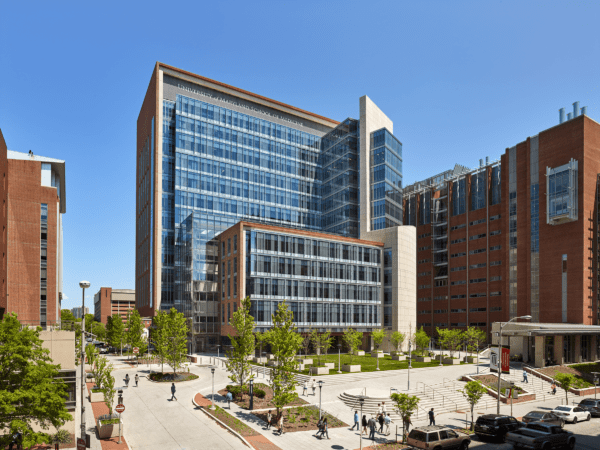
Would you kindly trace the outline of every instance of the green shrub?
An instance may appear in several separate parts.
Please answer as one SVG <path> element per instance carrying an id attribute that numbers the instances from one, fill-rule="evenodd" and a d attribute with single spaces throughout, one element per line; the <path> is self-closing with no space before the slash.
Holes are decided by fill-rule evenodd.
<path id="1" fill-rule="evenodd" d="M 290 424 L 294 424 L 296 421 L 296 415 L 290 414 L 288 417 L 288 421 Z"/>
<path id="2" fill-rule="evenodd" d="M 262 399 L 265 398 L 266 394 L 266 393 L 264 390 L 260 389 L 254 389 L 254 395 L 257 397 Z"/>

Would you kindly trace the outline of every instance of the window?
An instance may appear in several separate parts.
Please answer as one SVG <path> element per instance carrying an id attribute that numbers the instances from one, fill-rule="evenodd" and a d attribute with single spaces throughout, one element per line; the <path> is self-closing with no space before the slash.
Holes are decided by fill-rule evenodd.
<path id="1" fill-rule="evenodd" d="M 490 251 L 494 251 L 499 250 L 503 247 L 501 245 L 498 245 L 490 247 Z"/>
<path id="2" fill-rule="evenodd" d="M 464 285 L 466 284 L 466 280 L 459 280 L 457 281 L 453 281 L 449 284 L 451 284 L 451 286 L 458 285 Z"/>
<path id="3" fill-rule="evenodd" d="M 474 293 L 469 295 L 470 298 L 479 298 L 486 297 L 486 293 Z"/>
<path id="4" fill-rule="evenodd" d="M 419 234 L 418 239 L 429 237 L 431 236 L 431 233 L 425 233 L 420 235 Z"/>
<path id="5" fill-rule="evenodd" d="M 420 302 L 431 301 L 431 297 L 421 297 L 423 298 L 418 298 L 418 302 Z"/>
<path id="6" fill-rule="evenodd" d="M 446 309 L 438 309 L 433 311 L 435 315 L 436 314 L 444 314 L 448 312 L 448 310 Z"/>
<path id="7" fill-rule="evenodd" d="M 486 234 L 484 233 L 482 234 L 474 235 L 469 237 L 469 240 L 473 240 L 480 239 L 486 237 Z"/>
<path id="8" fill-rule="evenodd" d="M 455 244 L 465 242 L 466 240 L 466 238 L 459 238 L 461 239 L 456 239 L 451 241 L 451 244 Z"/>
<path id="9" fill-rule="evenodd" d="M 487 222 L 486 221 L 486 218 L 485 218 L 474 221 L 472 221 L 468 224 L 471 226 L 472 226 Z"/>
<path id="10" fill-rule="evenodd" d="M 459 253 L 451 254 L 451 258 L 466 256 L 466 252 L 461 252 Z"/>
<path id="11" fill-rule="evenodd" d="M 502 261 L 500 260 L 496 261 L 492 261 L 490 262 L 490 266 L 498 266 L 502 264 Z"/>
<path id="12" fill-rule="evenodd" d="M 458 322 L 456 323 L 451 323 L 451 326 L 454 327 L 465 327 L 466 325 L 466 323 Z"/>
<path id="13" fill-rule="evenodd" d="M 474 279 L 470 279 L 469 282 L 470 284 L 474 284 L 477 283 L 486 282 L 486 278 L 478 278 Z"/>
<path id="14" fill-rule="evenodd" d="M 466 313 L 466 308 L 460 308 L 458 309 L 451 309 L 451 313 Z"/>
<path id="15" fill-rule="evenodd" d="M 501 217 L 500 213 L 499 215 L 495 215 L 490 217 L 490 222 L 496 220 L 500 219 Z"/>
<path id="16" fill-rule="evenodd" d="M 454 267 L 449 270 L 452 272 L 466 270 L 466 266 L 461 266 L 457 267 Z"/>
<path id="17" fill-rule="evenodd" d="M 228 239 L 227 242 L 227 255 L 230 256 L 231 254 L 231 239 Z"/>
<path id="18" fill-rule="evenodd" d="M 471 308 L 470 307 L 469 312 L 485 312 L 486 310 L 486 308 L 484 307 L 481 307 L 477 308 Z"/>
<path id="19" fill-rule="evenodd" d="M 494 236 L 499 235 L 501 234 L 501 230 L 495 230 L 490 232 L 490 236 Z"/>
<path id="20" fill-rule="evenodd" d="M 447 300 L 448 298 L 448 296 L 438 296 L 433 298 L 435 299 L 433 300 Z"/>
<path id="21" fill-rule="evenodd" d="M 470 325 L 471 326 L 485 327 L 486 326 L 486 322 L 471 322 Z"/>
<path id="22" fill-rule="evenodd" d="M 494 281 L 498 281 L 502 280 L 502 277 L 500 276 L 494 276 L 490 277 L 490 282 Z"/>
<path id="23" fill-rule="evenodd" d="M 466 298 L 466 295 L 464 294 L 460 294 L 458 295 L 451 295 L 451 299 L 461 299 Z M 458 311 L 454 311 L 454 310 L 451 312 L 460 312 Z"/>
<path id="24" fill-rule="evenodd" d="M 487 171 L 483 170 L 471 176 L 471 210 L 474 211 L 485 207 L 486 205 Z"/>
<path id="25" fill-rule="evenodd" d="M 423 260 L 419 260 L 418 263 L 421 264 L 429 263 L 430 261 L 430 259 L 421 259 Z"/>
<path id="26" fill-rule="evenodd" d="M 233 245 L 234 253 L 237 253 L 238 237 L 237 235 L 234 235 L 233 240 Z"/>
<path id="27" fill-rule="evenodd" d="M 465 177 L 461 179 L 453 182 L 452 185 L 452 198 L 453 212 L 453 216 L 464 214 L 466 210 L 466 182 Z"/>
<path id="28" fill-rule="evenodd" d="M 418 251 L 423 251 L 428 250 L 432 247 L 430 246 L 424 246 L 419 248 L 418 247 Z"/>
<path id="29" fill-rule="evenodd" d="M 578 215 L 577 200 L 578 196 L 577 189 L 578 162 L 572 158 L 568 164 L 552 169 L 547 167 L 546 171 L 547 197 L 546 195 L 547 207 L 547 223 L 554 225 L 566 222 L 577 220 Z"/>
<path id="30" fill-rule="evenodd" d="M 429 310 L 422 310 L 418 311 L 418 314 L 429 314 L 432 312 Z"/>
<path id="31" fill-rule="evenodd" d="M 464 224 L 455 225 L 457 226 L 452 226 L 450 229 L 450 231 L 452 231 L 460 229 L 465 228 L 466 225 L 463 223 Z"/>
<path id="32" fill-rule="evenodd" d="M 429 285 L 420 285 L 419 284 L 418 289 L 430 289 L 431 287 L 430 283 Z"/>
<path id="33" fill-rule="evenodd" d="M 484 253 L 487 251 L 485 250 L 487 249 L 484 248 L 480 249 L 470 250 L 469 253 L 470 255 Z"/>
<path id="34" fill-rule="evenodd" d="M 492 297 L 493 296 L 501 296 L 501 291 L 492 291 L 494 292 L 490 292 L 490 296 Z"/>
<path id="35" fill-rule="evenodd" d="M 485 268 L 486 267 L 486 263 L 480 263 L 478 264 L 474 264 L 469 266 L 469 269 Z"/>
<path id="36" fill-rule="evenodd" d="M 427 271 L 429 272 L 424 272 L 418 273 L 418 276 L 427 276 L 431 275 L 431 271 Z"/>
<path id="37" fill-rule="evenodd" d="M 490 204 L 493 205 L 499 204 L 501 200 L 501 166 L 497 165 L 492 168 L 490 183 L 491 185 L 491 200 Z"/>
<path id="38" fill-rule="evenodd" d="M 491 312 L 495 312 L 502 311 L 502 307 L 496 306 L 495 307 L 491 307 L 490 310 Z"/>

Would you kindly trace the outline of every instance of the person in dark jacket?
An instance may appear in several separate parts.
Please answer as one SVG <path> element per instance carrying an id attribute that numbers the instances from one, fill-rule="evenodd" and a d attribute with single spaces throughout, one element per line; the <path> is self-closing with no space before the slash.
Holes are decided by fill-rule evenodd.
<path id="1" fill-rule="evenodd" d="M 382 412 L 378 417 L 378 421 L 380 426 L 379 434 L 383 433 L 384 420 L 384 416 Z"/>
<path id="2" fill-rule="evenodd" d="M 369 425 L 370 433 L 369 437 L 371 440 L 375 440 L 376 424 L 376 422 L 374 418 L 372 416 L 369 420 Z"/>
<path id="3" fill-rule="evenodd" d="M 177 402 L 177 399 L 175 395 L 176 389 L 175 385 L 173 382 L 171 388 L 172 395 L 171 400 L 175 399 Z"/>
<path id="4" fill-rule="evenodd" d="M 366 415 L 363 415 L 362 420 L 362 426 L 363 428 L 361 432 L 361 436 L 364 433 L 366 436 L 368 433 L 367 429 L 368 423 L 368 422 L 366 418 Z"/>
<path id="5" fill-rule="evenodd" d="M 125 381 L 126 387 L 128 387 L 128 384 L 130 379 L 128 374 L 126 374 Z"/>

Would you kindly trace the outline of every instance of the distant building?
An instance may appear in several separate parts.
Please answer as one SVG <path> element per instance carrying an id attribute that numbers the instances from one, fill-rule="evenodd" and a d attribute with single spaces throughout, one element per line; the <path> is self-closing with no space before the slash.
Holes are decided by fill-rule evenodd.
<path id="1" fill-rule="evenodd" d="M 94 297 L 94 319 L 106 325 L 108 316 L 112 316 L 114 314 L 120 314 L 124 322 L 127 318 L 128 311 L 135 309 L 135 290 L 125 289 L 114 289 L 110 287 L 101 287 Z"/>
<path id="2" fill-rule="evenodd" d="M 82 308 L 80 307 L 76 307 L 71 309 L 73 316 L 77 319 L 82 319 L 83 317 L 82 312 Z M 87 307 L 85 307 L 85 313 L 83 314 L 89 314 L 89 308 Z"/>
<path id="3" fill-rule="evenodd" d="M 3 254 L 0 263 L 0 319 L 7 309 L 7 239 L 6 233 L 7 227 L 7 219 L 8 217 L 7 210 L 7 148 L 1 129 L 0 131 L 0 175 L 2 178 L 0 185 L 0 200 L 1 204 L 0 225 L 2 232 L 0 238 L 0 252 Z"/>

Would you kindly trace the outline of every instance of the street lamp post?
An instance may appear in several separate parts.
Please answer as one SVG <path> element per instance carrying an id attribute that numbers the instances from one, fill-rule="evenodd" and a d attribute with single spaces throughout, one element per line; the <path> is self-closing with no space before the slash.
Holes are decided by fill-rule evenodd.
<path id="1" fill-rule="evenodd" d="M 253 398 L 254 394 L 253 389 L 253 378 L 250 378 L 249 381 L 249 391 L 250 397 L 249 410 L 252 411 L 253 409 Z"/>
<path id="2" fill-rule="evenodd" d="M 359 428 L 360 434 L 359 432 L 360 438 L 360 450 L 362 450 L 362 429 L 360 429 L 360 426 L 362 426 L 363 410 L 363 406 L 365 398 L 365 396 L 361 396 L 363 395 L 359 396 L 358 397 L 360 404 L 360 412 L 361 410 L 360 418 L 361 422 Z"/>
<path id="3" fill-rule="evenodd" d="M 211 398 L 213 405 L 214 403 L 214 380 L 215 366 L 211 367 L 212 379 L 212 394 Z"/>
<path id="4" fill-rule="evenodd" d="M 342 373 L 341 370 L 341 343 L 338 343 L 337 348 L 338 346 L 338 369 L 337 373 Z"/>
<path id="5" fill-rule="evenodd" d="M 318 383 L 319 387 L 319 419 L 321 419 L 321 393 L 322 387 L 324 383 L 324 382 L 320 380 Z"/>
<path id="6" fill-rule="evenodd" d="M 117 443 L 119 444 L 123 443 L 121 441 L 122 432 L 121 423 L 122 425 L 121 418 L 121 413 L 119 413 L 119 439 Z M 118 403 L 119 405 L 123 404 L 123 390 L 121 389 L 119 390 L 118 391 Z"/>
<path id="7" fill-rule="evenodd" d="M 85 387 L 86 386 L 85 381 L 85 324 L 85 289 L 90 287 L 90 283 L 87 281 L 81 281 L 79 284 L 82 289 L 82 322 L 81 345 L 81 439 L 86 440 L 86 432 L 85 409 L 84 405 Z"/>
<path id="8" fill-rule="evenodd" d="M 591 372 L 591 373 L 594 377 L 594 398 L 597 399 L 597 395 L 596 393 L 597 391 L 598 379 L 600 375 L 600 372 Z"/>
<path id="9" fill-rule="evenodd" d="M 515 317 L 511 319 L 503 324 L 500 324 L 499 340 L 498 345 L 498 355 L 497 368 L 498 372 L 497 399 L 497 414 L 500 414 L 500 394 L 502 363 L 502 331 L 504 326 L 513 321 L 519 319 L 527 320 L 531 320 L 532 316 L 530 315 L 524 315 L 526 316 Z"/>
<path id="10" fill-rule="evenodd" d="M 437 343 L 439 344 L 439 353 L 440 357 L 439 355 L 440 362 L 439 366 L 441 367 L 443 365 L 442 362 L 443 351 L 442 350 L 441 342 Z"/>
<path id="11" fill-rule="evenodd" d="M 409 340 L 409 347 L 408 345 L 409 351 L 409 356 L 408 375 L 408 380 L 407 391 L 410 391 L 410 370 L 412 367 L 412 357 L 411 353 L 412 349 L 412 342 L 413 341 Z"/>
<path id="12" fill-rule="evenodd" d="M 263 360 L 263 378 L 266 378 L 266 358 L 267 352 L 262 352 Z"/>

